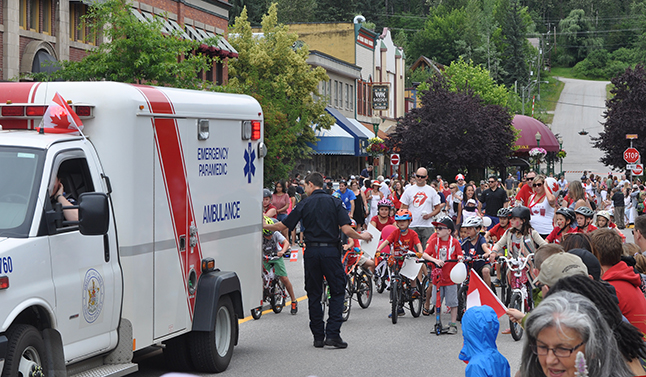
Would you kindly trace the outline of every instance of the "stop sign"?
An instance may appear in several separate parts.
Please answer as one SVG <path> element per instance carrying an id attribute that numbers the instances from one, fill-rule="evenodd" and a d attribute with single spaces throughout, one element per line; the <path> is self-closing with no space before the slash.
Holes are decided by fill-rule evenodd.
<path id="1" fill-rule="evenodd" d="M 643 174 L 643 165 L 641 164 L 636 164 L 636 168 L 632 170 L 633 175 L 638 175 L 638 176 Z"/>
<path id="2" fill-rule="evenodd" d="M 635 163 L 639 160 L 640 156 L 639 152 L 634 148 L 631 147 L 626 149 L 623 154 L 623 157 L 626 162 L 630 164 L 634 164 Z"/>
<path id="3" fill-rule="evenodd" d="M 393 165 L 399 165 L 400 162 L 400 158 L 399 154 L 392 154 L 390 158 L 390 164 Z"/>

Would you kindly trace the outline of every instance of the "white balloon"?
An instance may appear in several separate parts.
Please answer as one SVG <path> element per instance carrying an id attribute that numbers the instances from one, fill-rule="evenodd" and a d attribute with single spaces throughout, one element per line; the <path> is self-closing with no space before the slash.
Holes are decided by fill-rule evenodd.
<path id="1" fill-rule="evenodd" d="M 484 227 L 488 227 L 492 224 L 492 220 L 488 216 L 484 216 L 482 219 L 483 225 Z"/>
<path id="2" fill-rule="evenodd" d="M 460 262 L 455 265 L 451 271 L 450 276 L 451 280 L 456 284 L 461 284 L 466 279 L 467 275 L 467 271 L 466 267 L 464 263 Z"/>

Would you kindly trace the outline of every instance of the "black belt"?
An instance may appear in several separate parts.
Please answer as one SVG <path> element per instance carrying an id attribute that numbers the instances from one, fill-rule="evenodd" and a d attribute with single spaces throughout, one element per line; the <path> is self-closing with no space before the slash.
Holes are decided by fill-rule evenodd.
<path id="1" fill-rule="evenodd" d="M 306 246 L 319 247 L 337 247 L 338 245 L 338 243 L 330 243 L 312 242 L 305 242 Z"/>

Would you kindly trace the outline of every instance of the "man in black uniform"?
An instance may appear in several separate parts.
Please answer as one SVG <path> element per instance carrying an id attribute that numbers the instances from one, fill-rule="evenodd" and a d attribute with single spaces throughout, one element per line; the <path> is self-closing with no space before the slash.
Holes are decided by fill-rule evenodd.
<path id="1" fill-rule="evenodd" d="M 280 231 L 287 228 L 294 229 L 299 220 L 303 221 L 306 249 L 304 253 L 305 287 L 307 292 L 310 322 L 310 328 L 314 338 L 314 346 L 320 348 L 326 345 L 338 348 L 347 348 L 347 343 L 342 340 L 340 336 L 345 285 L 345 273 L 341 262 L 340 239 L 339 227 L 348 237 L 371 241 L 372 237 L 368 232 L 357 234 L 350 226 L 351 221 L 341 201 L 325 193 L 323 189 L 323 176 L 317 172 L 312 172 L 305 177 L 305 191 L 309 196 L 299 203 L 283 221 L 271 225 L 263 224 L 263 228 L 273 231 Z M 329 315 L 326 327 L 324 321 L 324 315 L 320 301 L 321 301 L 324 275 L 330 288 Z"/>

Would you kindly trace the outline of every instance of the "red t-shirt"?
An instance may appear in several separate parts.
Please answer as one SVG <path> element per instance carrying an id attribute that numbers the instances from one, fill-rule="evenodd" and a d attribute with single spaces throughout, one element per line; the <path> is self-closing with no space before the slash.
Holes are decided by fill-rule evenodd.
<path id="1" fill-rule="evenodd" d="M 395 223 L 394 217 L 389 216 L 387 219 L 386 223 L 382 224 L 379 220 L 379 216 L 373 216 L 371 220 L 371 222 L 375 222 L 376 224 L 376 228 L 381 232 L 385 226 L 390 225 Z"/>
<path id="2" fill-rule="evenodd" d="M 401 234 L 400 229 L 396 229 L 388 236 L 387 240 L 392 246 L 391 250 L 393 250 L 392 255 L 396 257 L 401 256 L 409 251 L 418 252 L 414 245 L 420 244 L 419 238 L 416 232 L 409 228 L 406 234 Z"/>
<path id="3" fill-rule="evenodd" d="M 566 226 L 569 228 L 564 230 L 559 234 L 560 228 L 556 226 L 555 226 L 550 234 L 546 237 L 546 241 L 549 243 L 554 243 L 559 244 L 563 236 L 568 233 L 576 232 L 576 230 L 569 226 Z"/>
<path id="4" fill-rule="evenodd" d="M 494 243 L 501 239 L 505 232 L 510 226 L 509 222 L 506 227 L 503 228 L 499 223 L 489 230 L 489 231 L 491 238 L 496 237 Z"/>
<path id="5" fill-rule="evenodd" d="M 530 184 L 524 184 L 516 196 L 516 200 L 518 200 L 522 202 L 523 206 L 527 206 L 529 201 L 530 196 L 533 194 L 532 185 Z"/>
<path id="6" fill-rule="evenodd" d="M 583 230 L 582 229 L 578 227 L 572 231 L 570 232 L 573 233 L 588 233 L 593 232 L 593 231 L 598 229 L 596 226 L 591 223 Z"/>
<path id="7" fill-rule="evenodd" d="M 451 236 L 448 240 L 444 241 L 437 237 L 435 232 L 429 239 L 427 248 L 426 248 L 425 253 L 431 256 L 431 257 L 445 261 L 449 259 L 457 259 L 463 255 L 461 246 L 459 242 L 456 238 Z M 450 272 L 456 264 L 456 262 L 450 262 L 444 264 L 442 268 L 442 278 L 440 282 L 440 286 L 448 286 L 456 284 L 450 279 Z"/>
<path id="8" fill-rule="evenodd" d="M 277 212 L 277 206 L 276 208 L 273 204 L 269 204 L 267 208 L 263 211 L 263 214 L 267 213 L 271 208 L 276 209 Z"/>

